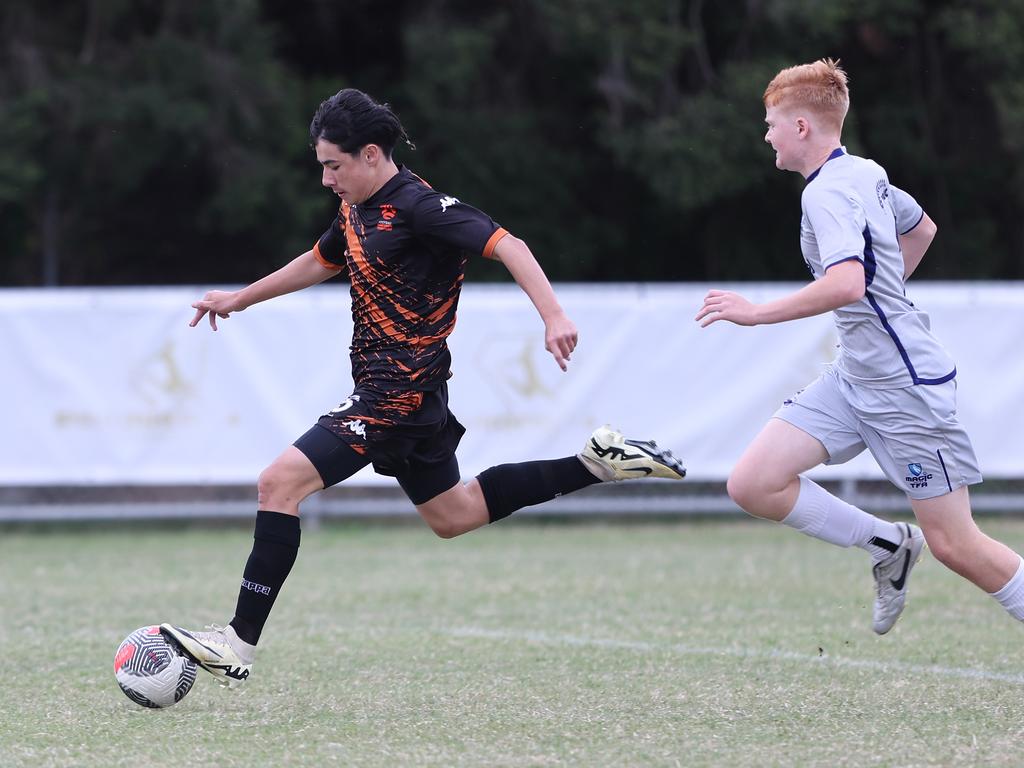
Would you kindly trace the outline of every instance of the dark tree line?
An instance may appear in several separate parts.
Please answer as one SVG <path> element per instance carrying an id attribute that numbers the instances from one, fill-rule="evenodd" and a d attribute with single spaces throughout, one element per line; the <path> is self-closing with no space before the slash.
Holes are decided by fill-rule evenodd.
<path id="1" fill-rule="evenodd" d="M 850 73 L 853 104 L 844 138 L 850 150 L 880 160 L 895 183 L 913 192 L 940 226 L 940 236 L 919 274 L 925 278 L 1024 279 L 1024 0 L 725 0 L 507 0 L 487 4 L 468 0 L 263 0 L 64 0 L 46 3 L 6 0 L 0 17 L 0 286 L 248 282 L 308 248 L 329 222 L 336 203 L 319 185 L 319 170 L 307 145 L 307 124 L 319 101 L 343 87 L 358 87 L 393 105 L 418 148 L 396 156 L 439 188 L 481 208 L 529 242 L 554 280 L 617 280 L 804 279 L 797 243 L 800 177 L 775 171 L 763 134 L 762 91 L 778 68 L 827 56 L 841 58 Z M 500 267 L 473 265 L 474 279 L 501 278 Z"/>

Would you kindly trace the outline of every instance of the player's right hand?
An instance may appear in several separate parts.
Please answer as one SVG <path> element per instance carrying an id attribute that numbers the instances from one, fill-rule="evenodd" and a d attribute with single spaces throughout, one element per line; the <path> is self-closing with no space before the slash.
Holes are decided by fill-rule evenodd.
<path id="1" fill-rule="evenodd" d="M 237 292 L 220 291 L 216 290 L 207 292 L 201 300 L 195 302 L 191 305 L 197 312 L 189 323 L 190 327 L 195 327 L 205 315 L 208 315 L 211 328 L 216 332 L 217 328 L 216 321 L 218 317 L 225 319 L 229 317 L 231 312 L 244 310 L 245 306 L 238 306 Z"/>
<path id="2" fill-rule="evenodd" d="M 545 348 L 552 356 L 563 372 L 567 371 L 567 363 L 571 360 L 571 355 L 578 342 L 578 332 L 575 325 L 562 311 L 545 320 Z"/>

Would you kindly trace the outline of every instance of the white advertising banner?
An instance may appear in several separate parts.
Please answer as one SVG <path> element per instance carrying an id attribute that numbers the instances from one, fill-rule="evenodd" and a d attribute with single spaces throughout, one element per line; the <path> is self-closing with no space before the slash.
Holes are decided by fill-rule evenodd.
<path id="1" fill-rule="evenodd" d="M 348 359 L 351 325 L 347 285 L 331 283 L 257 306 L 219 322 L 220 331 L 186 325 L 202 290 L 186 288 L 0 290 L 0 388 L 6 408 L 0 432 L 0 484 L 252 483 L 265 465 L 352 390 Z M 594 427 L 607 422 L 636 437 L 653 437 L 683 456 L 693 479 L 723 480 L 742 451 L 783 399 L 810 382 L 834 354 L 835 336 L 829 316 L 770 326 L 742 328 L 719 322 L 703 330 L 693 320 L 708 285 L 558 285 L 559 300 L 580 329 L 580 344 L 565 374 L 543 348 L 543 327 L 529 300 L 514 285 L 465 287 L 452 339 L 451 408 L 468 429 L 458 454 L 465 478 L 494 464 L 577 453 Z M 1024 356 L 1015 349 L 1024 330 L 1024 286 L 1017 284 L 920 284 L 910 285 L 910 298 L 930 312 L 933 328 L 958 360 L 959 411 L 988 477 L 1024 477 Z M 881 477 L 866 453 L 844 466 L 815 470 L 816 477 Z M 779 296 L 799 286 L 780 284 L 729 285 L 757 302 Z M 364 469 L 356 482 L 394 482 Z"/>

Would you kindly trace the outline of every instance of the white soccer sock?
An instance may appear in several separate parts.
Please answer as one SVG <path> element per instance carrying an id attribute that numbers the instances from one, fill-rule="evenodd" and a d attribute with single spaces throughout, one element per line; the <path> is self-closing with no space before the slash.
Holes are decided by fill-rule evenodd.
<path id="1" fill-rule="evenodd" d="M 1020 621 L 1024 621 L 1024 559 L 1022 559 L 1013 577 L 999 590 L 991 594 L 1014 618 Z"/>
<path id="2" fill-rule="evenodd" d="M 873 543 L 876 539 L 898 546 L 902 540 L 902 534 L 896 525 L 876 517 L 838 498 L 807 478 L 800 476 L 800 492 L 792 510 L 782 523 L 810 536 L 844 547 L 857 546 L 869 552 L 875 562 L 881 561 L 892 554 L 893 549 Z"/>

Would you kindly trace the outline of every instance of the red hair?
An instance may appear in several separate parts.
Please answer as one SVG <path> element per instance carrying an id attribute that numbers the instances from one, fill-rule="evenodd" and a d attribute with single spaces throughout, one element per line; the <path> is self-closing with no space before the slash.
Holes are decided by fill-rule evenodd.
<path id="1" fill-rule="evenodd" d="M 831 127 L 840 130 L 849 107 L 849 95 L 846 72 L 839 66 L 839 62 L 831 59 L 822 59 L 812 63 L 794 66 L 780 71 L 769 84 L 764 93 L 763 100 L 765 107 L 777 107 L 805 109 L 814 113 Z"/>

